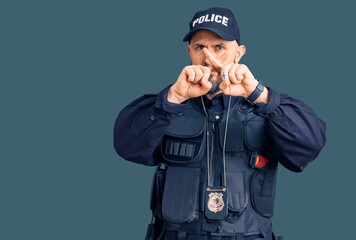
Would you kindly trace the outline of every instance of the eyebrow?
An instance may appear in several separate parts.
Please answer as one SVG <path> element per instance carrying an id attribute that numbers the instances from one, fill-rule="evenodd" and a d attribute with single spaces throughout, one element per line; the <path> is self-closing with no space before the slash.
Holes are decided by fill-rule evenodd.
<path id="1" fill-rule="evenodd" d="M 226 44 L 222 43 L 218 43 L 220 44 L 216 44 L 215 46 L 226 46 Z"/>
<path id="2" fill-rule="evenodd" d="M 201 46 L 206 47 L 206 46 L 202 44 L 197 43 L 193 45 L 195 46 L 193 47 L 196 47 Z"/>
<path id="3" fill-rule="evenodd" d="M 194 47 L 200 46 L 207 47 L 205 45 L 198 43 L 197 43 L 193 45 L 195 46 Z M 213 45 L 215 46 L 226 46 L 226 44 L 222 43 L 218 43 L 218 44 Z"/>

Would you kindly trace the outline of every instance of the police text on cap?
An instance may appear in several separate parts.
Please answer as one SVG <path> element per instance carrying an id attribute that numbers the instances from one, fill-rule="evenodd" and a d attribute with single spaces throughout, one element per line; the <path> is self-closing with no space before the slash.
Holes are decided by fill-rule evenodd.
<path id="1" fill-rule="evenodd" d="M 219 15 L 211 14 L 211 17 L 210 14 L 206 14 L 205 16 L 202 16 L 194 20 L 194 21 L 192 25 L 193 29 L 196 23 L 200 24 L 204 22 L 213 22 L 220 23 L 225 26 L 227 26 L 228 20 L 228 18 L 224 16 Z"/>

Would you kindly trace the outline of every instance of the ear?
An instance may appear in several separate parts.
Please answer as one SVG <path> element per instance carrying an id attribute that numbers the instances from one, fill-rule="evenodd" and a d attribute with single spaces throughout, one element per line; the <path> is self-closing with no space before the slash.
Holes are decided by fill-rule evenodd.
<path id="1" fill-rule="evenodd" d="M 190 50 L 191 52 L 190 47 L 190 43 L 187 48 L 188 53 L 190 54 Z"/>
<path id="2" fill-rule="evenodd" d="M 245 46 L 243 45 L 239 46 L 238 46 L 236 51 L 236 55 L 234 61 L 236 63 L 238 63 L 244 54 L 245 54 L 246 50 Z"/>

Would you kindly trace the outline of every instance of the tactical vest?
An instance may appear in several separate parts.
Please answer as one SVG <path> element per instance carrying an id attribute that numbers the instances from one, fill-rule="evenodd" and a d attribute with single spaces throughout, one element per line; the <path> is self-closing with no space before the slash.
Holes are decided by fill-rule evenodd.
<path id="1" fill-rule="evenodd" d="M 152 187 L 151 208 L 156 221 L 161 223 L 163 227 L 159 231 L 177 231 L 179 239 L 185 239 L 186 233 L 205 234 L 220 236 L 237 236 L 237 239 L 243 239 L 243 236 L 258 235 L 265 237 L 268 230 L 271 226 L 271 218 L 273 214 L 277 167 L 277 163 L 268 152 L 266 145 L 271 144 L 268 139 L 265 127 L 265 118 L 257 115 L 253 112 L 255 107 L 247 103 L 241 97 L 230 109 L 226 138 L 225 155 L 227 192 L 226 196 L 227 214 L 223 219 L 213 219 L 207 217 L 206 210 L 208 202 L 206 192 L 208 179 L 207 156 L 207 145 L 209 145 L 209 152 L 210 158 L 209 169 L 210 183 L 215 186 L 223 186 L 224 178 L 223 157 L 223 147 L 227 109 L 220 112 L 208 112 L 208 119 L 194 99 L 189 99 L 181 115 L 173 119 L 167 129 L 162 142 L 161 149 L 162 162 L 157 169 Z"/>

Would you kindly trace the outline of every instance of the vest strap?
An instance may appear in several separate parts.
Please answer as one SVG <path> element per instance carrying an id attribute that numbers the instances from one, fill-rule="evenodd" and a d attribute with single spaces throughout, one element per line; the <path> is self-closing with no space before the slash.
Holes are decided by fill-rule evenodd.
<path id="1" fill-rule="evenodd" d="M 244 235 L 241 233 L 237 233 L 236 236 L 236 240 L 244 240 Z"/>
<path id="2" fill-rule="evenodd" d="M 207 234 L 211 236 L 218 236 L 222 237 L 223 236 L 227 236 L 235 238 L 237 240 L 245 240 L 244 234 L 242 233 L 227 233 L 221 232 L 221 226 L 216 224 L 200 223 L 178 224 L 166 222 L 164 222 L 161 233 L 157 240 L 162 240 L 165 232 L 170 231 L 177 232 L 177 239 L 180 240 L 185 240 L 187 236 L 187 233 L 194 234 L 198 234 L 205 235 Z M 280 237 L 275 237 L 275 235 L 273 235 L 273 240 L 284 240 Z M 259 238 L 260 234 L 256 235 L 252 235 L 257 237 L 256 240 L 263 240 L 266 238 Z"/>
<path id="3" fill-rule="evenodd" d="M 220 232 L 221 227 L 219 225 L 213 224 L 204 223 L 203 225 L 202 223 L 202 231 L 205 232 L 217 233 Z"/>
<path id="4" fill-rule="evenodd" d="M 185 237 L 186 233 L 201 234 L 213 233 L 217 234 L 221 234 L 220 230 L 221 226 L 216 224 L 200 223 L 179 224 L 169 223 L 170 222 L 165 222 L 163 226 L 164 229 L 170 231 L 174 231 L 178 232 L 178 236 L 180 236 Z M 230 236 L 232 235 L 230 234 L 225 234 Z M 181 238 L 184 239 L 186 238 Z"/>
<path id="5" fill-rule="evenodd" d="M 179 230 L 178 233 L 178 237 L 177 235 L 178 239 L 179 240 L 185 240 L 186 239 L 187 231 L 185 230 Z"/>

